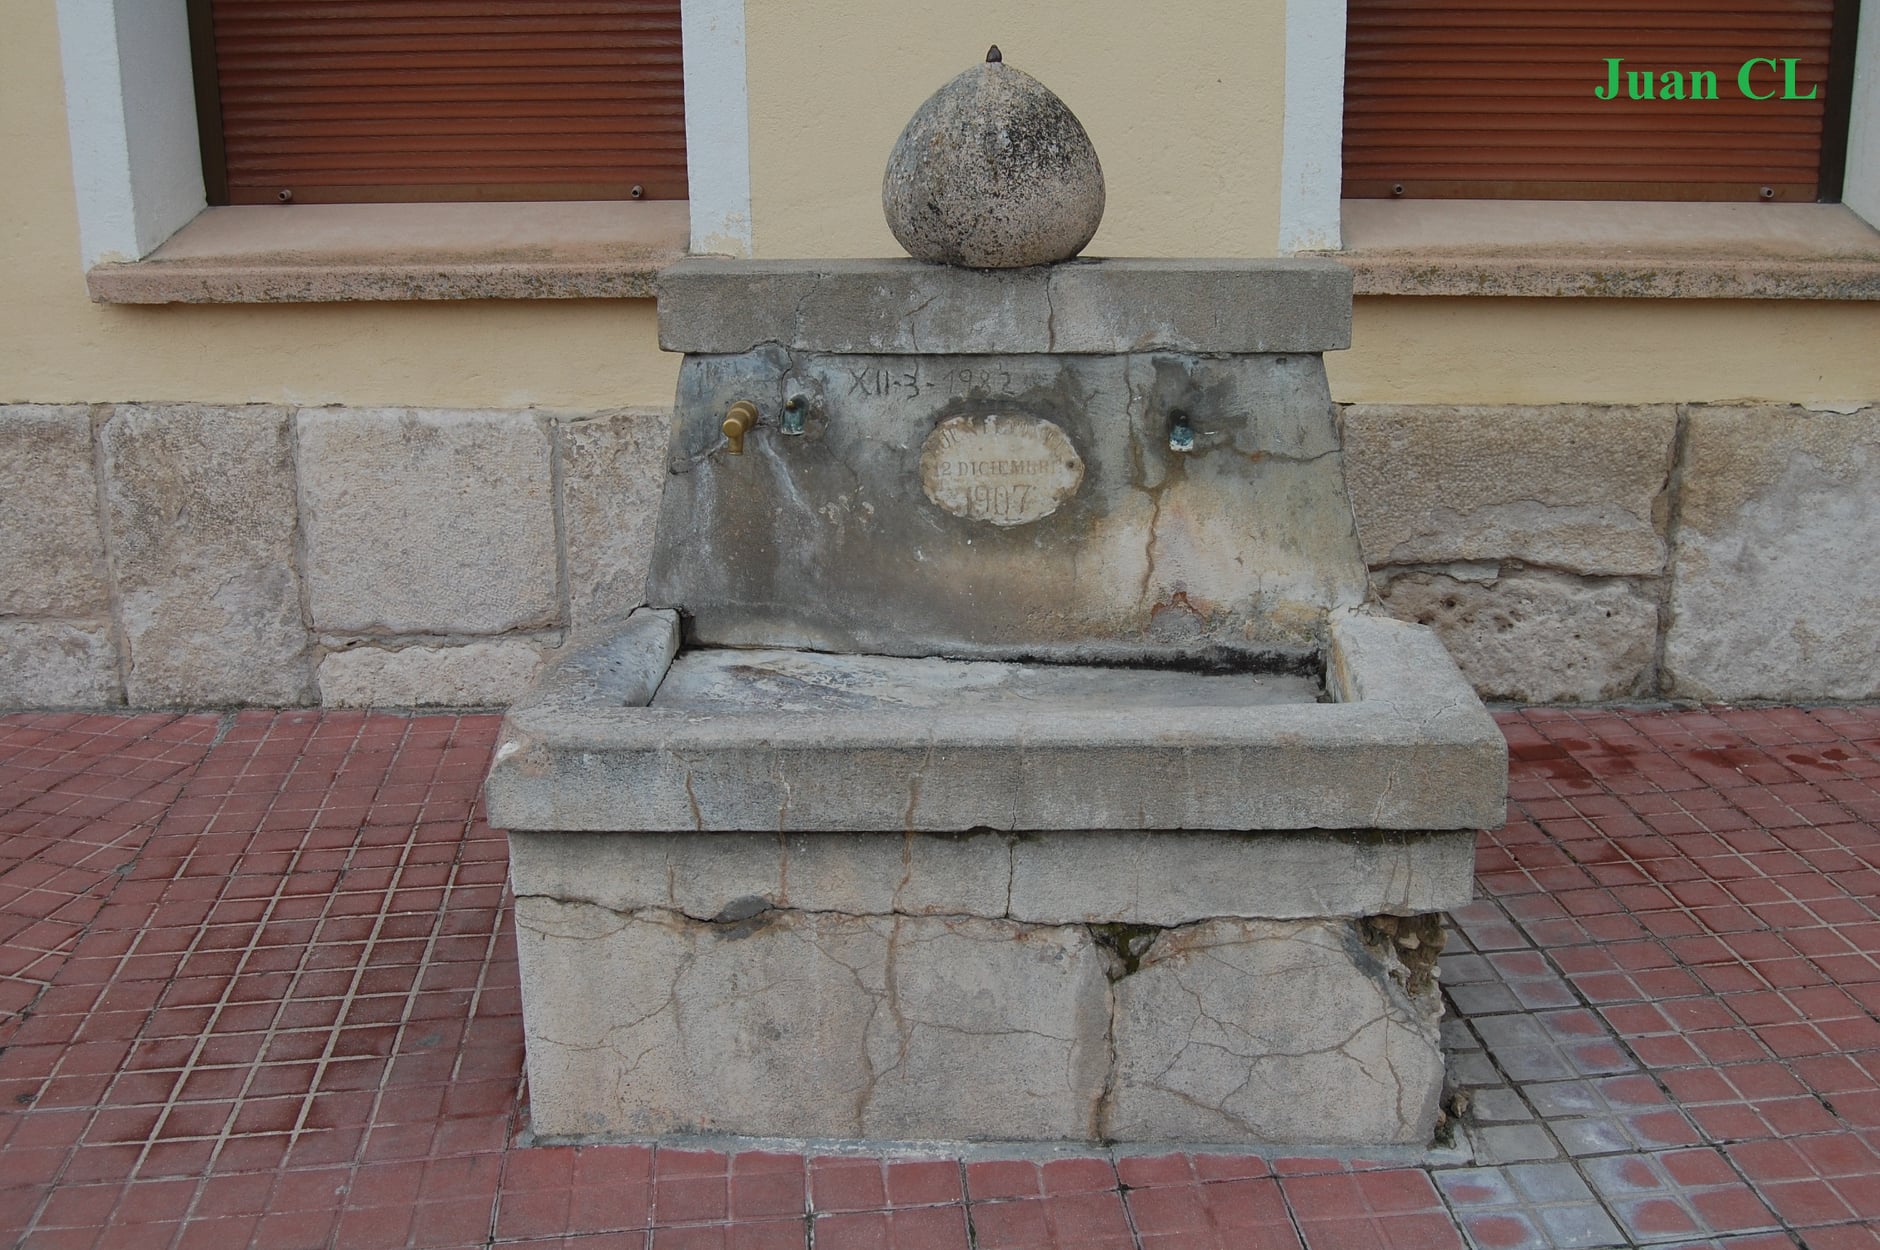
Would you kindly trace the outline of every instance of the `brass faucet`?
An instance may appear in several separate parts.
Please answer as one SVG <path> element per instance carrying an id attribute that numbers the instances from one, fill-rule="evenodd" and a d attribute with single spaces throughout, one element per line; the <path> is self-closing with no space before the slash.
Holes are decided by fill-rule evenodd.
<path id="1" fill-rule="evenodd" d="M 728 455 L 742 455 L 745 434 L 758 422 L 759 413 L 755 404 L 747 400 L 738 400 L 731 405 L 720 427 L 726 440 Z"/>

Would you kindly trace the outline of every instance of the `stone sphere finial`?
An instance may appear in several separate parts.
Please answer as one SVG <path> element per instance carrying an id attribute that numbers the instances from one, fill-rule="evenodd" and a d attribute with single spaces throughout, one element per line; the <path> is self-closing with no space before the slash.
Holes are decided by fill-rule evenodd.
<path id="1" fill-rule="evenodd" d="M 889 228 L 915 259 L 980 268 L 1012 268 L 1056 262 L 1076 256 L 1096 233 L 1106 203 L 1102 171 L 1089 137 L 1069 107 L 1034 78 L 1005 64 L 995 44 L 984 60 L 945 84 L 916 111 L 892 151 L 883 181 L 883 205 Z"/>

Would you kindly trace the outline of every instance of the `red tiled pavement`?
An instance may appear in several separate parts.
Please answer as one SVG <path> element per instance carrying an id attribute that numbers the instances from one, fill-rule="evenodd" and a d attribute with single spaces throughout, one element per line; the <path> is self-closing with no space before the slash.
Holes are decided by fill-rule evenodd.
<path id="1" fill-rule="evenodd" d="M 1547 1220 L 1583 1219 L 1556 1244 L 1588 1244 L 1586 1226 L 1721 1247 L 1880 1245 L 1880 708 L 1531 711 L 1501 716 L 1513 753 L 1511 822 L 1481 838 L 1478 903 L 1458 915 L 1458 952 L 1479 994 L 1460 1027 L 1482 1072 L 1534 1064 L 1530 1080 L 1505 1078 L 1549 1165 L 1502 1166 L 1482 1152 L 1469 1174 L 1335 1159 L 1099 1152 L 1049 1159 L 811 1155 L 638 1146 L 519 1146 L 526 1123 L 513 935 L 504 892 L 504 842 L 477 815 L 476 792 L 498 727 L 496 717 L 297 712 L 0 716 L 0 1235 L 36 1247 L 807 1247 L 1082 1247 L 1437 1247 L 1466 1245 L 1453 1203 L 1464 1202 L 1478 1244 L 1545 1245 Z M 1521 1190 L 1564 1175 L 1572 1192 L 1543 1199 Z"/>

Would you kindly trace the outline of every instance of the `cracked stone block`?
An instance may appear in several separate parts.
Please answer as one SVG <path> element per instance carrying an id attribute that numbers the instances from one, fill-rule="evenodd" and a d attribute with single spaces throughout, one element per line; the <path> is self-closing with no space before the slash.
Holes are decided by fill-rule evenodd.
<path id="1" fill-rule="evenodd" d="M 423 634 L 491 634 L 557 625 L 560 613 L 549 435 L 535 416 L 527 412 L 340 409 L 304 409 L 298 415 L 297 434 L 309 604 L 315 628 L 332 633 Z"/>
<path id="2" fill-rule="evenodd" d="M 1372 566 L 1512 559 L 1589 575 L 1650 575 L 1662 572 L 1666 559 L 1664 501 L 1676 430 L 1675 406 L 1611 407 L 1562 404 L 1545 406 L 1467 407 L 1407 405 L 1352 405 L 1343 411 L 1347 477 L 1365 556 Z"/>
<path id="3" fill-rule="evenodd" d="M 1362 943 L 1347 923 L 1217 920 L 1158 934 L 1134 972 L 1115 983 L 1115 1070 L 1102 1133 L 1108 1139 L 1210 1142 L 1427 1143 L 1433 1130 L 1444 1077 L 1439 1034 L 1440 997 L 1432 986 L 1412 996 L 1400 981 L 1401 967 Z"/>
<path id="4" fill-rule="evenodd" d="M 666 477 L 665 454 L 670 432 L 671 415 L 663 410 L 617 412 L 560 421 L 556 427 L 561 463 L 561 509 L 572 627 L 622 616 L 645 602 L 657 514 Z"/>
<path id="5" fill-rule="evenodd" d="M 106 508 L 127 659 L 126 696 L 131 705 L 302 704 L 310 695 L 311 663 L 296 566 L 294 468 L 287 413 L 282 408 L 178 405 L 118 406 L 101 430 Z"/>
<path id="6" fill-rule="evenodd" d="M 1421 571 L 1396 573 L 1380 586 L 1381 603 L 1392 616 L 1432 627 L 1481 697 L 1532 703 L 1595 702 L 1651 693 L 1656 657 L 1659 605 L 1655 587 L 1628 581 L 1587 579 L 1549 571 L 1529 571 L 1461 576 Z"/>
<path id="7" fill-rule="evenodd" d="M 961 914 L 1047 924 L 1124 922 L 1172 926 L 1222 914 L 1290 918 L 1325 915 L 1413 914 L 1466 904 L 1471 895 L 1474 834 L 1464 831 L 1428 834 L 1256 834 L 1089 832 L 938 834 L 896 833 L 683 834 L 518 832 L 511 833 L 511 873 L 518 892 L 593 903 L 619 910 L 664 906 L 707 919 L 740 899 L 759 897 L 778 907 L 869 914 Z"/>
<path id="8" fill-rule="evenodd" d="M 106 614 L 109 596 L 93 454 L 90 410 L 82 406 L 0 405 L 0 616 L 99 617 Z"/>
<path id="9" fill-rule="evenodd" d="M 648 591 L 649 603 L 686 609 L 688 641 L 696 645 L 800 648 L 841 653 L 969 656 L 1016 652 L 1080 659 L 1106 648 L 1192 651 L 1206 645 L 1299 648 L 1318 641 L 1325 610 L 1362 603 L 1367 583 L 1344 481 L 1333 410 L 1320 361 L 1311 355 L 1198 358 L 1159 355 L 930 357 L 818 354 L 789 357 L 768 349 L 739 356 L 690 356 L 682 366 L 672 444 Z M 1063 505 L 1029 525 L 941 524 L 945 456 L 934 418 L 950 404 L 984 404 L 990 397 L 1042 415 L 1089 458 Z M 723 412 L 740 397 L 776 413 L 788 392 L 809 397 L 808 433 L 795 439 L 760 421 L 739 457 L 717 454 Z M 1209 397 L 1189 454 L 1170 450 L 1169 418 L 1199 395 Z"/>
<path id="10" fill-rule="evenodd" d="M 506 706 L 526 691 L 544 664 L 543 647 L 522 640 L 496 640 L 444 646 L 360 647 L 330 652 L 320 662 L 317 674 L 320 702 L 326 706 L 420 706 L 491 707 Z"/>
<path id="11" fill-rule="evenodd" d="M 1466 905 L 1473 893 L 1474 832 L 1414 834 L 1139 832 L 1089 832 L 1025 833 L 1014 842 L 1010 905 L 1012 919 L 1040 923 L 1124 923 L 1170 925 L 1223 916 L 1284 919 L 1430 912 Z"/>
<path id="12" fill-rule="evenodd" d="M 101 623 L 0 619 L 0 707 L 96 706 L 122 703 L 115 644 L 108 626 Z"/>
<path id="13" fill-rule="evenodd" d="M 960 835 L 901 833 L 721 833 L 702 836 L 684 834 L 519 832 L 510 832 L 511 877 L 516 893 L 588 902 L 622 912 L 650 907 L 676 910 L 697 919 L 709 919 L 737 903 L 755 898 L 775 907 L 881 915 L 955 914 L 997 918 L 1006 916 L 1011 869 L 1010 837 L 994 832 Z"/>
<path id="14" fill-rule="evenodd" d="M 1880 693 L 1880 563 L 1869 557 L 1880 545 L 1880 407 L 1845 415 L 1774 407 L 1689 409 L 1664 666 L 1669 694 L 1708 700 L 1872 699 Z"/>
<path id="15" fill-rule="evenodd" d="M 1081 1139 L 1093 1136 L 1108 1060 L 1108 956 L 1082 928 L 1040 928 L 968 918 L 909 918 L 766 910 L 713 924 L 655 908 L 628 913 L 525 895 L 516 904 L 533 1128 L 546 1137 L 704 1132 L 803 1137 Z"/>

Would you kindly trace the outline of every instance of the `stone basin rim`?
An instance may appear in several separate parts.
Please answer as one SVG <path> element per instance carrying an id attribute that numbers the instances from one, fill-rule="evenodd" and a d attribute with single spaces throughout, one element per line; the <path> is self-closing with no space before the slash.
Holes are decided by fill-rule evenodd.
<path id="1" fill-rule="evenodd" d="M 1356 611 L 1328 618 L 1327 688 L 1335 702 L 1232 707 L 1131 708 L 1112 711 L 1004 709 L 809 712 L 697 710 L 647 707 L 679 648 L 679 615 L 642 608 L 605 635 L 577 645 L 508 716 L 485 791 L 492 825 L 509 829 L 668 832 L 803 830 L 962 832 L 972 829 L 1447 829 L 1492 827 L 1505 817 L 1506 744 L 1484 708 L 1428 629 Z"/>

